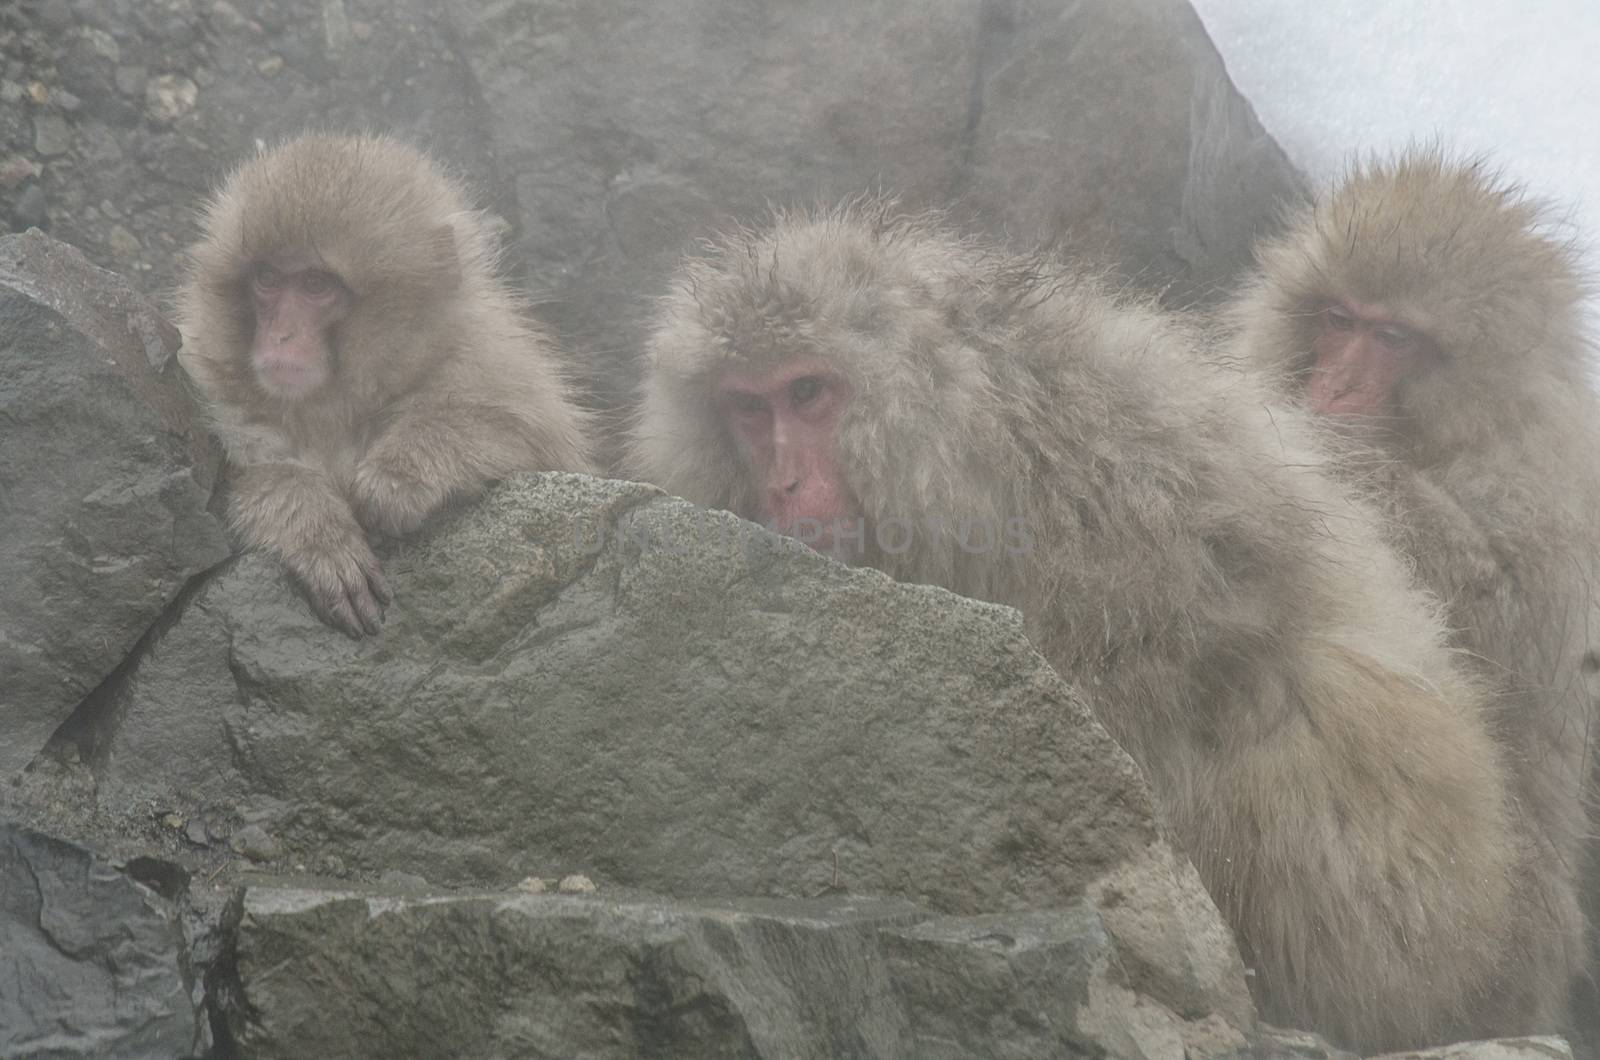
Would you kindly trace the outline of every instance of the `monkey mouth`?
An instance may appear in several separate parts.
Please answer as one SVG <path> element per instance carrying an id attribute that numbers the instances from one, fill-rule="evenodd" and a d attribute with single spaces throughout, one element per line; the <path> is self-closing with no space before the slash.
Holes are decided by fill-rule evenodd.
<path id="1" fill-rule="evenodd" d="M 832 529 L 825 527 L 815 535 L 802 536 L 790 533 L 790 536 L 800 540 L 814 550 L 826 554 L 833 553 L 838 542 Z"/>
<path id="2" fill-rule="evenodd" d="M 328 377 L 326 371 L 296 363 L 276 363 L 256 366 L 256 377 L 260 386 L 269 396 L 284 400 L 296 400 L 304 398 L 322 387 Z"/>
<path id="3" fill-rule="evenodd" d="M 855 525 L 855 520 L 822 520 L 805 517 L 777 522 L 768 522 L 768 528 L 784 536 L 800 542 L 814 551 L 840 559 L 860 553 L 865 539 L 863 530 Z"/>

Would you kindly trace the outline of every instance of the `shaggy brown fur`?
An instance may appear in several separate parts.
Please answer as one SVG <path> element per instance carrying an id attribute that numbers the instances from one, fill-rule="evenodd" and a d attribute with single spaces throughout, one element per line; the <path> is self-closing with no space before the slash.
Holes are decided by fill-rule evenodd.
<path id="1" fill-rule="evenodd" d="M 1521 1026 L 1489 991 L 1494 970 L 1518 962 L 1517 816 L 1475 687 L 1458 672 L 1429 598 L 1411 588 L 1405 564 L 1380 541 L 1374 515 L 1321 472 L 1320 437 L 1304 415 L 1275 405 L 1253 378 L 1197 353 L 1201 338 L 1170 318 L 1049 261 L 1026 260 L 941 232 L 939 218 L 900 218 L 882 204 L 858 203 L 824 215 L 782 215 L 768 231 L 735 231 L 683 266 L 653 330 L 629 462 L 636 474 L 702 504 L 755 513 L 757 496 L 714 403 L 718 376 L 799 356 L 822 358 L 847 379 L 854 395 L 836 431 L 840 461 L 871 540 L 886 520 L 1023 521 L 1031 548 L 968 552 L 953 534 L 919 533 L 903 555 L 870 546 L 863 559 L 893 575 L 1020 607 L 1043 653 L 1094 697 L 1100 717 L 1140 763 L 1256 971 L 1252 983 L 1269 1019 L 1318 1029 L 1364 1051 L 1415 1045 Z"/>
<path id="2" fill-rule="evenodd" d="M 1544 914 L 1526 930 L 1537 961 L 1529 976 L 1504 988 L 1527 992 L 1540 1009 L 1536 1030 L 1565 1029 L 1562 1000 L 1568 982 L 1587 979 L 1588 959 L 1577 892 L 1590 858 L 1585 794 L 1600 667 L 1600 415 L 1581 318 L 1582 287 L 1569 246 L 1553 237 L 1539 208 L 1478 164 L 1454 164 L 1434 150 L 1359 169 L 1259 252 L 1259 271 L 1230 312 L 1248 358 L 1299 390 L 1322 308 L 1338 299 L 1377 303 L 1426 339 L 1426 354 L 1393 390 L 1393 416 L 1345 423 L 1357 445 L 1345 457 L 1345 474 L 1376 487 L 1400 517 L 1398 542 L 1445 605 L 1456 642 L 1474 656 L 1499 693 L 1498 726 L 1513 750 L 1514 791 L 1534 826 L 1525 838 L 1536 847 L 1521 887 L 1535 894 Z"/>
<path id="3" fill-rule="evenodd" d="M 389 138 L 306 135 L 259 155 L 235 171 L 209 204 L 178 301 L 183 363 L 209 402 L 215 427 L 237 472 L 231 515 L 246 545 L 273 550 L 302 581 L 321 615 L 353 634 L 376 632 L 379 603 L 388 598 L 365 532 L 406 533 L 451 498 L 470 496 L 489 480 L 517 470 L 589 469 L 584 417 L 573 403 L 550 342 L 525 317 L 522 306 L 497 277 L 495 241 L 488 221 L 471 209 L 462 190 L 421 153 Z M 331 379 L 317 391 L 294 401 L 268 395 L 256 379 L 250 356 L 257 325 L 250 293 L 252 269 L 287 255 L 310 259 L 340 279 L 349 296 L 349 313 L 328 333 Z"/>

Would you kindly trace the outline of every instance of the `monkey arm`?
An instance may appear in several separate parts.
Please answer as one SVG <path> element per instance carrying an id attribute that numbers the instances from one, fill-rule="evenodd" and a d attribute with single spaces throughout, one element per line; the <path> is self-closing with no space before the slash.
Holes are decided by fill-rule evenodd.
<path id="1" fill-rule="evenodd" d="M 1596 514 L 1582 489 L 1569 490 L 1564 480 L 1512 465 L 1486 472 L 1487 457 L 1475 456 L 1463 473 L 1436 479 L 1437 472 L 1410 471 L 1400 496 L 1411 537 L 1409 548 L 1429 585 L 1446 598 L 1459 644 L 1473 654 L 1500 694 L 1508 735 L 1524 760 L 1538 765 L 1522 774 L 1523 785 L 1534 792 L 1528 803 L 1542 809 L 1538 823 L 1562 850 L 1580 849 L 1588 825 L 1575 794 L 1586 786 L 1592 728 L 1600 710 L 1595 658 L 1600 642 L 1600 556 L 1591 544 Z M 1549 452 L 1554 443 L 1530 448 Z"/>
<path id="2" fill-rule="evenodd" d="M 354 511 L 361 524 L 375 531 L 397 535 L 412 532 L 449 499 L 476 495 L 487 482 L 517 471 L 562 470 L 591 471 L 591 466 L 582 452 L 575 416 L 564 402 L 518 403 L 457 394 L 448 397 L 425 391 L 397 403 L 386 413 L 384 426 L 355 469 L 351 489 Z"/>
<path id="3" fill-rule="evenodd" d="M 1391 510 L 1391 524 L 1402 537 L 1400 550 L 1420 566 L 1424 582 L 1445 598 L 1446 605 L 1491 591 L 1501 574 L 1501 563 L 1491 537 L 1458 500 L 1425 473 L 1403 462 L 1386 462 L 1380 476 Z"/>
<path id="4" fill-rule="evenodd" d="M 1491 677 L 1524 695 L 1536 690 L 1545 698 L 1579 694 L 1580 666 L 1596 637 L 1593 633 L 1600 563 L 1593 551 L 1572 545 L 1583 540 L 1583 513 L 1563 509 L 1569 499 L 1530 491 L 1519 495 L 1508 473 L 1441 484 L 1433 474 L 1397 463 L 1387 473 L 1404 552 L 1413 558 L 1424 582 L 1442 598 L 1459 629 L 1457 641 L 1485 660 L 1492 660 Z M 1589 710 L 1582 711 L 1586 728 Z"/>
<path id="5" fill-rule="evenodd" d="M 1480 716 L 1332 641 L 1309 642 L 1297 711 L 1245 744 L 1222 748 L 1196 798 L 1174 802 L 1190 836 L 1203 837 L 1190 851 L 1263 977 L 1256 985 L 1267 1019 L 1297 1019 L 1338 1034 L 1354 1048 L 1374 1048 L 1377 1043 L 1448 1038 L 1475 1023 L 1468 1003 L 1502 957 L 1519 850 L 1510 819 L 1505 766 Z M 1383 1002 L 1364 1009 L 1349 1007 L 1356 997 Z"/>
<path id="6" fill-rule="evenodd" d="M 475 495 L 486 482 L 515 468 L 516 462 L 506 443 L 507 416 L 492 409 L 459 405 L 429 407 L 417 403 L 395 414 L 358 464 L 350 486 L 354 511 L 361 524 L 383 534 L 400 535 L 412 532 L 450 498 Z"/>
<path id="7" fill-rule="evenodd" d="M 365 534 L 331 477 L 320 470 L 302 463 L 276 462 L 242 466 L 237 476 L 231 512 L 233 523 L 248 546 L 274 551 L 309 593 L 312 605 L 323 620 L 355 637 L 381 631 L 382 607 L 392 600 Z"/>

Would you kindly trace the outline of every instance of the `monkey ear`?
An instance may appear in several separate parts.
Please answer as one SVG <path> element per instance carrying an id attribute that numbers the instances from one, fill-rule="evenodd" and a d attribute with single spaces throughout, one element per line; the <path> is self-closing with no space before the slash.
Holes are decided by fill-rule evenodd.
<path id="1" fill-rule="evenodd" d="M 430 230 L 420 241 L 430 275 L 430 288 L 439 293 L 447 293 L 459 287 L 462 281 L 462 268 L 455 229 L 450 223 L 441 223 Z"/>

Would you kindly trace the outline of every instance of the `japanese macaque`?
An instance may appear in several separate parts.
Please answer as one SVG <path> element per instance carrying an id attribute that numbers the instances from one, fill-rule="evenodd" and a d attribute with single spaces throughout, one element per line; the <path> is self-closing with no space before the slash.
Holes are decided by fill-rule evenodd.
<path id="1" fill-rule="evenodd" d="M 857 202 L 828 213 L 781 215 L 769 230 L 736 230 L 681 267 L 653 330 L 628 458 L 631 472 L 692 500 L 764 522 L 847 560 L 1020 608 L 1042 653 L 1090 694 L 1103 721 L 1142 766 L 1179 837 L 1240 940 L 1264 1014 L 1367 1052 L 1532 1027 L 1528 997 L 1502 988 L 1529 967 L 1523 940 L 1542 913 L 1520 897 L 1524 825 L 1475 683 L 1458 670 L 1431 597 L 1413 588 L 1405 563 L 1383 543 L 1375 513 L 1323 471 L 1320 433 L 1307 415 L 1274 405 L 1260 380 L 1213 357 L 1190 327 L 1049 259 L 1026 259 L 941 231 L 938 217 L 898 217 L 890 204 Z"/>
<path id="2" fill-rule="evenodd" d="M 497 247 L 488 220 L 471 209 L 462 190 L 421 153 L 388 137 L 305 135 L 261 154 L 236 169 L 209 204 L 178 300 L 182 362 L 210 405 L 213 424 L 236 471 L 231 516 L 245 544 L 276 552 L 303 585 L 321 617 L 354 636 L 378 633 L 389 596 L 367 532 L 396 535 L 411 531 L 449 500 L 471 496 L 490 480 L 518 470 L 589 470 L 585 415 L 575 404 L 552 347 L 496 273 Z"/>
<path id="3" fill-rule="evenodd" d="M 1454 164 L 1435 151 L 1419 151 L 1356 171 L 1322 201 L 1304 210 L 1281 236 L 1259 247 L 1258 272 L 1231 309 L 1232 323 L 1251 362 L 1269 371 L 1352 438 L 1344 473 L 1376 490 L 1397 515 L 1397 542 L 1447 608 L 1448 625 L 1497 691 L 1496 727 L 1512 749 L 1513 791 L 1531 823 L 1539 871 L 1520 884 L 1537 892 L 1560 944 L 1543 946 L 1542 978 L 1587 978 L 1583 920 L 1577 896 L 1589 859 L 1586 795 L 1600 647 L 1597 575 L 1600 564 L 1600 404 L 1594 395 L 1580 302 L 1584 292 L 1571 246 L 1553 235 L 1540 208 L 1478 164 Z"/>

